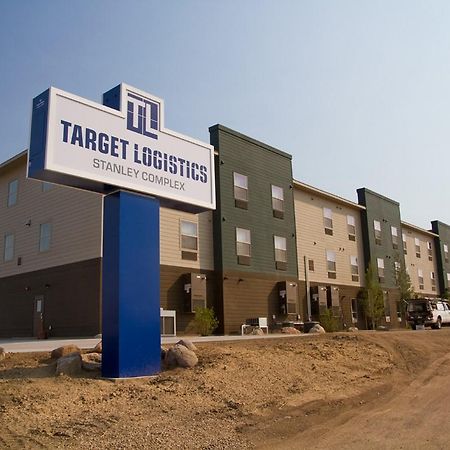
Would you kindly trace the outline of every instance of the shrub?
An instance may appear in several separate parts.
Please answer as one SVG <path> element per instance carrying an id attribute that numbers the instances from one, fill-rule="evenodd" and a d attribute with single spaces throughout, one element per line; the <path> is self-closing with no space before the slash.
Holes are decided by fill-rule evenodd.
<path id="1" fill-rule="evenodd" d="M 197 307 L 195 311 L 195 316 L 194 321 L 197 332 L 202 336 L 210 336 L 217 327 L 219 322 L 215 316 L 213 308 L 203 307 Z"/>
<path id="2" fill-rule="evenodd" d="M 321 326 L 325 329 L 326 332 L 335 332 L 339 330 L 339 323 L 338 318 L 333 316 L 331 310 L 327 308 L 320 316 L 320 322 Z"/>

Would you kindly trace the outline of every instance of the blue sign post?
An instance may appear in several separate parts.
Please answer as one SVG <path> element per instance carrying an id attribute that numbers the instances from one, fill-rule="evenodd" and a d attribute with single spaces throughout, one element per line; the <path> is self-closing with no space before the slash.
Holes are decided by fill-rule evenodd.
<path id="1" fill-rule="evenodd" d="M 159 227 L 159 203 L 157 199 L 122 191 L 105 196 L 104 205 L 104 236 L 103 241 L 104 249 L 102 279 L 103 342 L 102 375 L 109 378 L 132 377 L 153 374 L 160 371 L 160 274 Z"/>
<path id="2" fill-rule="evenodd" d="M 28 177 L 107 194 L 104 200 L 102 293 L 103 376 L 112 378 L 153 375 L 160 370 L 160 270 L 159 205 L 196 213 L 215 208 L 214 163 L 214 151 L 211 146 L 164 128 L 164 100 L 122 84 L 104 94 L 102 105 L 51 87 L 33 100 L 33 107 L 28 170 Z"/>

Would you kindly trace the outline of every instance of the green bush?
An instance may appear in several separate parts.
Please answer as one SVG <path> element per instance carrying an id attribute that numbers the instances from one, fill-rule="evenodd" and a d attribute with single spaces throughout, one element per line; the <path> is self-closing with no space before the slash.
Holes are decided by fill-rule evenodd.
<path id="1" fill-rule="evenodd" d="M 334 332 L 339 331 L 339 323 L 338 318 L 333 316 L 331 310 L 327 308 L 320 316 L 320 322 L 321 326 L 325 329 L 326 332 Z"/>
<path id="2" fill-rule="evenodd" d="M 217 327 L 219 323 L 216 317 L 215 317 L 213 308 L 204 307 L 197 307 L 195 310 L 195 316 L 194 321 L 197 332 L 202 336 L 210 336 Z"/>

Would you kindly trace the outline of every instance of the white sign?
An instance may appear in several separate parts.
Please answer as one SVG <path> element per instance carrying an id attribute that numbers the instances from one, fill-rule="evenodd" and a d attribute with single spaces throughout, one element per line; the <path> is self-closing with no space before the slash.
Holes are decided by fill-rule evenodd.
<path id="1" fill-rule="evenodd" d="M 188 204 L 204 209 L 215 209 L 214 168 L 214 147 L 164 128 L 164 105 L 163 100 L 122 83 L 104 95 L 104 103 L 113 107 L 104 106 L 60 90 L 53 87 L 34 99 L 29 162 L 29 176 L 36 178 L 84 188 L 102 191 L 106 185 L 119 187 L 167 199 L 173 207 Z"/>

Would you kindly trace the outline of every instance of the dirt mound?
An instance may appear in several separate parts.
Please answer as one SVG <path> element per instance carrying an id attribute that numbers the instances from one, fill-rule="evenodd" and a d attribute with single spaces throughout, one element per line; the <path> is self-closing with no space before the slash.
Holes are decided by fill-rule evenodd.
<path id="1" fill-rule="evenodd" d="M 112 381 L 103 380 L 97 372 L 84 372 L 75 377 L 54 376 L 55 368 L 48 353 L 36 354 L 14 354 L 0 362 L 0 408 L 3 430 L 0 440 L 1 448 L 151 448 L 248 448 L 279 443 L 281 436 L 288 439 L 336 417 L 392 395 L 396 383 L 404 383 L 425 369 L 436 353 L 443 354 L 450 334 L 450 329 L 432 332 L 419 332 L 332 334 L 263 340 L 197 344 L 199 361 L 197 366 L 189 370 L 177 369 L 165 371 L 153 378 Z"/>

